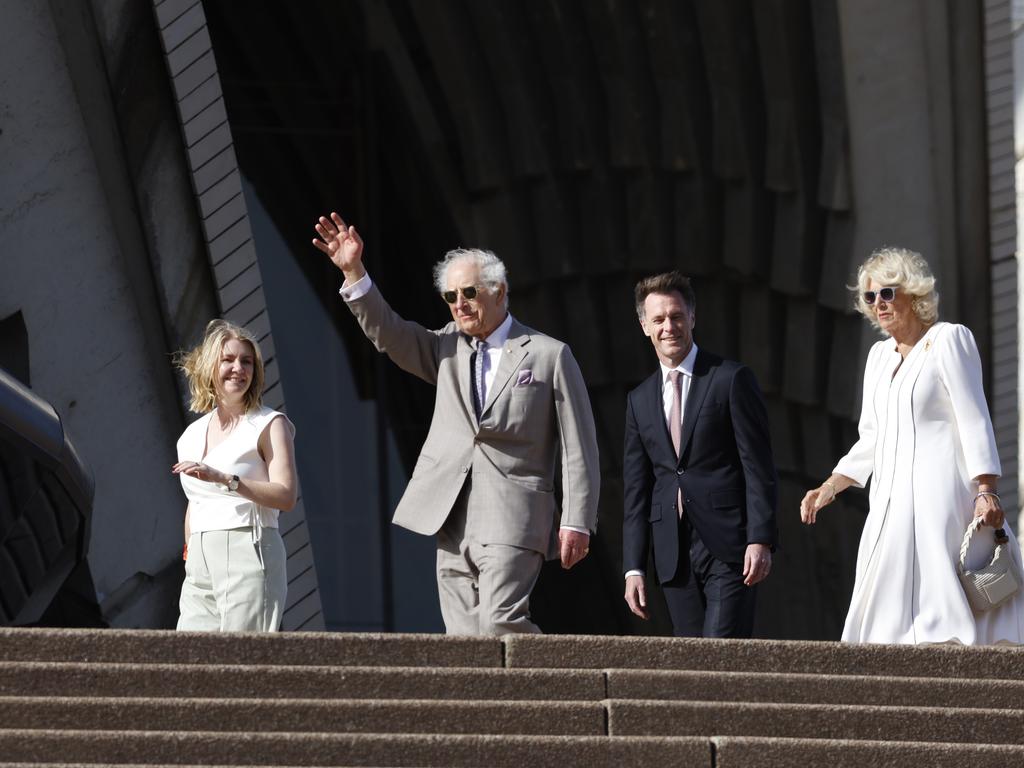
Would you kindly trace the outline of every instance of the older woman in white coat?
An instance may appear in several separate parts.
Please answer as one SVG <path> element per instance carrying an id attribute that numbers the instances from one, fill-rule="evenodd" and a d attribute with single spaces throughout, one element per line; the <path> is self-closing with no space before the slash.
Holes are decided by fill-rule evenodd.
<path id="1" fill-rule="evenodd" d="M 993 553 L 993 528 L 1004 526 L 1004 515 L 997 489 L 1000 466 L 983 388 L 980 358 L 971 330 L 961 325 L 937 321 L 938 296 L 930 269 L 920 254 L 895 247 L 875 251 L 858 270 L 857 309 L 888 338 L 874 344 L 866 362 L 858 440 L 821 486 L 807 492 L 801 503 L 802 522 L 813 525 L 820 510 L 850 486 L 863 487 L 871 479 L 869 510 L 859 547 L 854 590 L 842 637 L 843 641 L 899 643 L 952 642 L 967 644 L 1021 643 L 1024 618 L 1024 592 L 991 612 L 973 613 L 955 571 L 964 534 L 972 518 L 981 517 L 990 528 L 975 536 L 969 566 L 976 567 Z M 1011 553 L 1020 568 L 1020 550 L 1012 540 Z"/>

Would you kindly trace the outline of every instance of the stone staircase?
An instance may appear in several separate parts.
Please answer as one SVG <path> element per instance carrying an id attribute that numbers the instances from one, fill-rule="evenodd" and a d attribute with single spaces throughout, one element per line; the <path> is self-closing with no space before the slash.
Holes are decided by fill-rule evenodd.
<path id="1" fill-rule="evenodd" d="M 832 643 L 561 636 L 471 638 L 413 635 L 303 633 L 272 635 L 174 633 L 159 631 L 0 629 L 0 768 L 16 765 L 416 766 L 563 767 L 636 766 L 722 768 L 737 766 L 949 766 L 979 768 L 1024 765 L 1024 650 L 1000 648 L 853 646 Z"/>

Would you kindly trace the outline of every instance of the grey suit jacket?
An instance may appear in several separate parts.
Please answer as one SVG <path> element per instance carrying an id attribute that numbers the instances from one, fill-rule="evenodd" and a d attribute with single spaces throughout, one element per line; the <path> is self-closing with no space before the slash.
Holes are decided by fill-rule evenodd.
<path id="1" fill-rule="evenodd" d="M 479 542 L 519 546 L 556 558 L 558 552 L 554 485 L 556 466 L 561 466 L 561 524 L 596 530 L 600 475 L 595 425 L 583 376 L 567 345 L 514 321 L 478 424 L 470 392 L 471 341 L 452 322 L 435 332 L 397 316 L 374 285 L 366 295 L 347 303 L 367 337 L 398 366 L 436 386 L 437 391 L 431 427 L 406 490 L 394 514 L 393 523 L 418 533 L 432 535 L 442 527 L 465 483 L 472 475 L 466 535 Z"/>

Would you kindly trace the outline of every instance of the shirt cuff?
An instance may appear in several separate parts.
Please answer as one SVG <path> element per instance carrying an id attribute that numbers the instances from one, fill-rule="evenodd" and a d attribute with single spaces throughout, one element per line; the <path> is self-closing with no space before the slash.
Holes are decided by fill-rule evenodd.
<path id="1" fill-rule="evenodd" d="M 583 534 L 590 535 L 590 530 L 586 528 L 568 525 L 561 525 L 560 528 L 562 530 L 568 530 L 576 532 Z"/>
<path id="2" fill-rule="evenodd" d="M 339 290 L 339 294 L 347 303 L 358 299 L 366 295 L 369 291 L 372 285 L 369 275 L 366 273 L 359 280 L 351 284 L 343 284 Z"/>
<path id="3" fill-rule="evenodd" d="M 627 578 L 631 576 L 637 576 L 644 577 L 645 575 L 644 571 L 640 570 L 634 570 L 630 570 L 625 573 L 624 577 Z"/>

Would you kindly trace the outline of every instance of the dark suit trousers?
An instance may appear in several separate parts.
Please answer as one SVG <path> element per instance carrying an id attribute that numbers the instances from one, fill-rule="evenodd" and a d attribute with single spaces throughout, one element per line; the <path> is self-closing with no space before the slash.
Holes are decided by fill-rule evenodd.
<path id="1" fill-rule="evenodd" d="M 679 522 L 679 545 L 680 559 L 676 575 L 662 585 L 676 637 L 748 638 L 752 635 L 755 604 L 756 588 L 743 585 L 742 563 L 727 563 L 717 559 L 709 552 L 685 514 Z"/>

